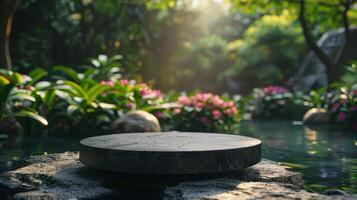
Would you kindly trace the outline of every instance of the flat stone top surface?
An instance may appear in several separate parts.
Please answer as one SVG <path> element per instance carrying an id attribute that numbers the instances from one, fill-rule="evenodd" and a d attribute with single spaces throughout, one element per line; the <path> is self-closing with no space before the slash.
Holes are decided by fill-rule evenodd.
<path id="1" fill-rule="evenodd" d="M 261 144 L 260 140 L 248 137 L 235 135 L 211 133 L 183 132 L 159 132 L 157 133 L 130 133 L 107 135 L 93 137 L 87 138 L 81 141 L 81 145 L 94 148 L 109 150 L 130 151 L 153 152 L 184 152 L 207 151 L 227 150 L 234 149 L 240 149 L 255 146 Z"/>

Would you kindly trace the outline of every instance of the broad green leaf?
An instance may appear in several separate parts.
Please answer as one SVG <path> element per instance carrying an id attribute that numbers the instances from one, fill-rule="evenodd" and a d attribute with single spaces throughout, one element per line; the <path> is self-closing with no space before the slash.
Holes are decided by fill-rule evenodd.
<path id="1" fill-rule="evenodd" d="M 67 113 L 70 115 L 74 113 L 75 111 L 79 110 L 79 107 L 76 105 L 69 105 L 67 108 Z"/>
<path id="2" fill-rule="evenodd" d="M 117 106 L 113 104 L 105 103 L 99 103 L 99 107 L 103 109 L 108 109 L 109 110 L 116 109 Z"/>
<path id="3" fill-rule="evenodd" d="M 23 78 L 21 74 L 17 72 L 14 72 L 13 75 L 13 77 L 12 77 L 15 84 L 21 84 L 23 82 Z"/>
<path id="4" fill-rule="evenodd" d="M 17 93 L 12 95 L 8 98 L 11 100 L 17 100 L 22 101 L 27 100 L 33 102 L 37 101 L 36 100 L 34 97 L 28 94 L 24 93 Z"/>
<path id="5" fill-rule="evenodd" d="M 109 89 L 110 87 L 103 85 L 98 84 L 90 88 L 87 94 L 88 94 L 88 104 L 89 104 L 95 100 L 99 94 Z"/>
<path id="6" fill-rule="evenodd" d="M 35 84 L 35 88 L 38 90 L 46 90 L 50 89 L 51 85 L 51 82 L 47 81 L 41 81 Z"/>
<path id="7" fill-rule="evenodd" d="M 33 70 L 28 74 L 32 79 L 29 83 L 29 84 L 33 84 L 40 80 L 42 78 L 47 75 L 47 72 L 44 70 L 40 68 L 37 68 Z"/>
<path id="8" fill-rule="evenodd" d="M 78 96 L 83 98 L 83 99 L 87 100 L 89 99 L 87 94 L 83 89 L 83 88 L 76 83 L 71 81 L 65 80 L 63 83 L 66 85 L 71 86 L 71 88 L 75 91 Z"/>
<path id="9" fill-rule="evenodd" d="M 85 79 L 90 78 L 91 78 L 95 75 L 97 74 L 97 70 L 91 67 L 92 68 L 88 68 L 84 73 L 84 77 Z"/>
<path id="10" fill-rule="evenodd" d="M 5 85 L 10 83 L 10 81 L 5 77 L 0 75 L 0 85 Z"/>
<path id="11" fill-rule="evenodd" d="M 46 92 L 43 98 L 44 105 L 45 104 L 50 110 L 52 107 L 52 105 L 54 101 L 56 94 L 55 90 L 53 89 L 51 89 L 47 91 Z"/>
<path id="12" fill-rule="evenodd" d="M 15 113 L 15 116 L 20 117 L 28 117 L 33 119 L 37 121 L 43 125 L 46 126 L 48 125 L 48 121 L 43 117 L 34 112 L 28 111 L 20 111 Z"/>
<path id="13" fill-rule="evenodd" d="M 65 74 L 69 77 L 75 81 L 79 83 L 80 81 L 79 76 L 78 78 L 78 73 L 74 70 L 68 67 L 62 66 L 56 66 L 52 68 L 55 71 L 61 72 Z"/>

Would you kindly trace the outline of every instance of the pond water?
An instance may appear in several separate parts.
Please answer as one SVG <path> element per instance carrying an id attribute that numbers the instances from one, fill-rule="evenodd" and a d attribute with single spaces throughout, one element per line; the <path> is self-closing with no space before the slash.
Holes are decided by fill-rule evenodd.
<path id="1" fill-rule="evenodd" d="M 289 121 L 276 120 L 270 121 L 244 121 L 241 125 L 239 131 L 241 135 L 256 137 L 263 141 L 263 157 L 269 159 L 280 162 L 285 165 L 289 166 L 302 173 L 306 188 L 310 190 L 321 191 L 332 188 L 339 189 L 352 193 L 357 193 L 357 134 L 355 133 L 342 131 L 330 126 L 320 127 L 318 130 L 306 127 L 300 124 Z M 38 137 L 26 137 L 15 147 L 0 147 L 0 172 L 13 169 L 22 165 L 21 160 L 30 155 L 68 151 L 74 151 L 79 149 L 79 143 L 80 137 L 66 136 L 54 136 L 49 135 Z"/>
<path id="2" fill-rule="evenodd" d="M 343 190 L 352 193 L 357 193 L 357 133 L 342 131 L 332 126 L 328 126 L 309 128 L 297 122 L 285 121 L 247 121 L 241 124 L 240 131 L 241 135 L 244 135 L 258 138 L 263 141 L 263 157 L 269 159 L 280 162 L 293 168 L 303 174 L 304 183 L 306 188 L 315 191 L 322 191 L 333 188 Z"/>

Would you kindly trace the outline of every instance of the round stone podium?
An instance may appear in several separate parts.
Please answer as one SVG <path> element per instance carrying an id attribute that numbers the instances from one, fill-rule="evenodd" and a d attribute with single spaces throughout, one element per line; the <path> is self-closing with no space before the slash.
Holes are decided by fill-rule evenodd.
<path id="1" fill-rule="evenodd" d="M 80 161 L 86 166 L 102 170 L 124 173 L 155 175 L 172 175 L 189 174 L 212 173 L 218 173 L 232 171 L 246 168 L 260 162 L 261 158 L 261 141 L 253 138 L 242 136 L 226 134 L 187 132 L 158 132 L 154 133 L 128 133 L 107 135 L 92 137 L 84 139 L 80 142 Z"/>

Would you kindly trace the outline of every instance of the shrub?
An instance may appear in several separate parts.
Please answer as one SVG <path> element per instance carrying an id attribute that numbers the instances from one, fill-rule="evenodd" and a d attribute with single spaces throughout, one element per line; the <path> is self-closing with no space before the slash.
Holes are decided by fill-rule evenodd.
<path id="1" fill-rule="evenodd" d="M 171 121 L 173 129 L 181 131 L 192 131 L 196 132 L 200 131 L 207 132 L 224 132 L 231 131 L 235 125 L 237 125 L 239 118 L 239 113 L 237 108 L 235 104 L 231 99 L 223 97 L 209 93 L 199 93 L 189 96 L 183 95 L 179 96 L 176 101 L 177 107 L 171 110 L 171 114 L 172 118 Z"/>
<path id="2" fill-rule="evenodd" d="M 287 116 L 289 112 L 287 109 L 287 104 L 291 102 L 293 97 L 293 96 L 291 92 L 289 92 L 286 88 L 278 86 L 266 86 L 268 87 L 260 88 L 255 88 L 253 91 L 253 117 L 280 117 Z"/>
<path id="3" fill-rule="evenodd" d="M 133 110 L 144 110 L 149 112 L 153 112 L 158 109 L 161 109 L 161 105 L 164 103 L 164 99 L 163 95 L 160 90 L 155 90 L 150 87 L 144 83 L 135 83 L 137 82 L 134 80 L 121 79 L 114 81 L 101 81 L 100 84 L 110 86 L 110 90 L 107 91 L 98 98 L 107 103 L 114 104 L 116 107 L 116 109 L 122 112 L 127 112 Z"/>
<path id="4" fill-rule="evenodd" d="M 333 121 L 345 128 L 351 129 L 357 131 L 357 84 L 354 85 L 350 87 L 344 86 L 342 86 L 338 87 L 327 94 L 327 106 L 328 110 L 332 115 Z"/>
<path id="5" fill-rule="evenodd" d="M 1 129 L 0 132 L 5 131 L 2 133 L 10 134 L 6 132 L 12 129 L 8 127 L 17 124 L 16 120 L 23 117 L 30 118 L 35 120 L 41 124 L 46 126 L 48 123 L 46 119 L 40 115 L 36 110 L 32 109 L 32 105 L 36 104 L 36 99 L 32 95 L 33 88 L 31 85 L 36 80 L 28 76 L 23 75 L 19 73 L 5 70 L 0 70 L 0 125 Z M 21 129 L 21 125 L 16 125 L 16 129 Z M 12 123 L 6 123 L 10 121 Z"/>
<path id="6" fill-rule="evenodd" d="M 253 97 L 251 102 L 252 106 L 251 112 L 252 112 L 254 118 L 283 118 L 288 119 L 301 120 L 303 115 L 308 109 L 310 106 L 309 98 L 301 92 L 291 91 L 284 87 L 271 85 L 263 88 L 255 88 L 252 95 Z"/>

